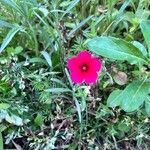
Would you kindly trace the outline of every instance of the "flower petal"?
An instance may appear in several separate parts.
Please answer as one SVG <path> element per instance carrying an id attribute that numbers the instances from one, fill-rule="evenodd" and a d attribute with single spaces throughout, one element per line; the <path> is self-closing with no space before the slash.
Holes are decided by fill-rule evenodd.
<path id="1" fill-rule="evenodd" d="M 92 73 L 87 74 L 85 78 L 85 83 L 89 84 L 93 84 L 91 83 L 95 84 L 97 82 L 98 78 L 98 74 L 96 72 L 92 72 Z"/>
<path id="2" fill-rule="evenodd" d="M 97 72 L 101 71 L 102 69 L 102 61 L 99 59 L 95 57 L 94 56 L 91 60 L 91 68 Z"/>
<path id="3" fill-rule="evenodd" d="M 86 50 L 82 51 L 77 55 L 77 56 L 80 61 L 83 61 L 91 59 L 91 55 L 92 57 L 91 53 Z"/>
<path id="4" fill-rule="evenodd" d="M 81 73 L 71 73 L 70 76 L 73 82 L 77 84 L 82 84 L 84 81 L 84 79 Z"/>
<path id="5" fill-rule="evenodd" d="M 79 66 L 78 68 L 78 61 L 77 57 L 73 57 L 69 59 L 68 58 L 67 65 L 68 68 L 71 72 L 74 71 L 78 70 Z"/>

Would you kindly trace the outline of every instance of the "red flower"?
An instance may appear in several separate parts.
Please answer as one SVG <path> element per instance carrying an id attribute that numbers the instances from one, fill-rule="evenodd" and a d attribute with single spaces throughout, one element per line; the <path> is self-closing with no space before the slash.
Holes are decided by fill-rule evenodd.
<path id="1" fill-rule="evenodd" d="M 88 84 L 95 83 L 96 83 L 96 82 L 98 78 L 98 72 L 100 72 L 102 67 L 102 63 L 101 60 L 96 57 L 95 57 L 89 52 L 85 50 L 83 51 L 82 51 L 75 57 L 70 58 L 67 63 L 68 68 L 70 72 L 70 76 L 73 82 L 79 84 L 83 83 L 84 82 Z"/>

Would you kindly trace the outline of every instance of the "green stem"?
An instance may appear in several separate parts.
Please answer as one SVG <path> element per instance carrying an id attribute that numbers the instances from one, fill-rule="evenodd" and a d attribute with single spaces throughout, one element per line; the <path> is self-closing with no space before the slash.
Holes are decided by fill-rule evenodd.
<path id="1" fill-rule="evenodd" d="M 39 53 L 38 45 L 38 41 L 36 35 L 36 33 L 34 29 L 30 23 L 28 21 L 28 24 L 30 28 L 30 29 L 32 32 L 34 42 L 35 46 L 35 53 L 37 57 Z"/>

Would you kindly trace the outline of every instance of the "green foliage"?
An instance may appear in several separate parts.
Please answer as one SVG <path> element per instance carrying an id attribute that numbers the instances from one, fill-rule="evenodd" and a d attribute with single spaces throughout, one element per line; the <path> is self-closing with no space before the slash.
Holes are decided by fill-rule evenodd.
<path id="1" fill-rule="evenodd" d="M 34 121 L 36 125 L 41 126 L 43 123 L 43 118 L 39 113 L 34 120 Z"/>
<path id="2" fill-rule="evenodd" d="M 89 42 L 88 43 L 88 49 L 93 52 L 94 52 L 99 55 L 113 59 L 118 60 L 126 60 L 131 63 L 133 64 L 138 63 L 145 62 L 144 57 L 140 50 L 135 47 L 130 43 L 127 42 L 120 39 L 118 39 L 111 37 L 98 37 L 93 39 Z"/>
<path id="3" fill-rule="evenodd" d="M 0 48 L 0 54 L 2 52 L 12 39 L 15 35 L 21 28 L 18 26 L 19 27 L 15 27 L 10 30 L 3 42 Z"/>
<path id="4" fill-rule="evenodd" d="M 142 32 L 145 39 L 145 41 L 148 47 L 149 51 L 150 51 L 150 21 L 142 21 L 140 25 L 141 29 Z M 150 53 L 150 52 L 149 52 L 149 53 Z"/>
<path id="5" fill-rule="evenodd" d="M 149 118 L 150 114 L 149 81 L 150 80 L 149 65 L 150 60 L 149 53 L 150 46 L 149 45 L 149 20 L 150 14 L 149 7 L 150 5 L 149 0 L 127 0 L 123 1 L 115 0 L 105 0 L 101 1 L 95 0 L 53 0 L 49 1 L 45 0 L 0 0 L 0 7 L 1 8 L 0 15 L 0 149 L 22 149 L 26 150 L 31 149 L 41 150 L 58 149 L 101 149 L 148 149 L 150 139 Z M 72 83 L 66 65 L 66 61 L 72 56 L 85 49 L 88 49 L 102 59 L 103 63 L 103 69 L 96 85 L 76 85 Z"/>
<path id="6" fill-rule="evenodd" d="M 0 135 L 0 150 L 3 150 L 3 140 L 1 132 Z"/>
<path id="7" fill-rule="evenodd" d="M 128 112 L 131 112 L 137 110 L 143 103 L 147 98 L 149 93 L 150 93 L 150 84 L 149 82 L 144 80 L 145 81 L 135 81 L 129 84 L 123 91 L 119 90 L 114 91 L 109 97 L 107 102 L 108 104 L 108 106 L 112 107 L 119 106 L 124 110 Z"/>

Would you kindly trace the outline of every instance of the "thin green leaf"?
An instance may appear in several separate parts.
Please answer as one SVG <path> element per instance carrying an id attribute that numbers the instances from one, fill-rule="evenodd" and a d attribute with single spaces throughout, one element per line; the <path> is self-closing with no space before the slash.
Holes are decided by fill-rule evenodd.
<path id="1" fill-rule="evenodd" d="M 1 0 L 1 3 L 5 5 L 7 7 L 8 6 L 21 13 L 22 13 L 22 12 L 17 4 L 14 0 Z"/>
<path id="2" fill-rule="evenodd" d="M 77 111 L 79 119 L 80 124 L 82 122 L 81 111 L 80 105 L 76 97 L 74 97 L 74 99 Z"/>
<path id="3" fill-rule="evenodd" d="M 150 21 L 143 21 L 140 23 L 140 27 L 144 37 L 145 41 L 147 44 L 149 51 L 149 55 L 150 53 Z"/>
<path id="4" fill-rule="evenodd" d="M 1 131 L 0 134 L 0 150 L 1 150 L 5 149 L 3 147 L 3 139 Z"/>
<path id="5" fill-rule="evenodd" d="M 50 56 L 46 51 L 42 51 L 41 54 L 43 55 L 50 67 L 52 67 L 52 62 Z"/>
<path id="6" fill-rule="evenodd" d="M 21 30 L 21 27 L 17 26 L 17 27 L 12 28 L 7 35 L 5 39 L 4 39 L 0 48 L 0 53 L 3 51 L 10 42 L 17 32 Z"/>
<path id="7" fill-rule="evenodd" d="M 0 28 L 1 28 L 5 27 L 10 28 L 14 27 L 14 25 L 7 22 L 3 20 L 0 20 Z"/>
<path id="8" fill-rule="evenodd" d="M 52 88 L 44 90 L 47 92 L 56 93 L 60 93 L 69 92 L 73 92 L 69 89 L 65 88 Z"/>
<path id="9" fill-rule="evenodd" d="M 51 78 L 51 81 L 55 82 L 63 86 L 63 87 L 67 87 L 62 81 L 56 78 Z"/>
<path id="10" fill-rule="evenodd" d="M 139 49 L 142 53 L 144 57 L 147 57 L 148 54 L 146 48 L 144 47 L 145 46 L 140 43 L 141 42 L 136 41 L 133 41 L 132 44 Z"/>
<path id="11" fill-rule="evenodd" d="M 44 59 L 37 57 L 35 57 L 28 60 L 30 61 L 28 62 L 33 63 L 41 63 L 47 65 L 47 63 Z"/>
<path id="12" fill-rule="evenodd" d="M 81 22 L 73 29 L 69 32 L 67 36 L 68 38 L 72 37 L 74 33 L 87 23 L 93 16 L 94 15 L 90 16 L 85 19 Z"/>
<path id="13" fill-rule="evenodd" d="M 148 116 L 150 116 L 150 96 L 147 95 L 145 102 L 145 110 Z"/>
<path id="14" fill-rule="evenodd" d="M 60 20 L 62 20 L 62 19 L 66 14 L 70 12 L 70 10 L 74 8 L 79 2 L 81 0 L 74 0 L 68 7 L 64 13 L 63 14 Z"/>

